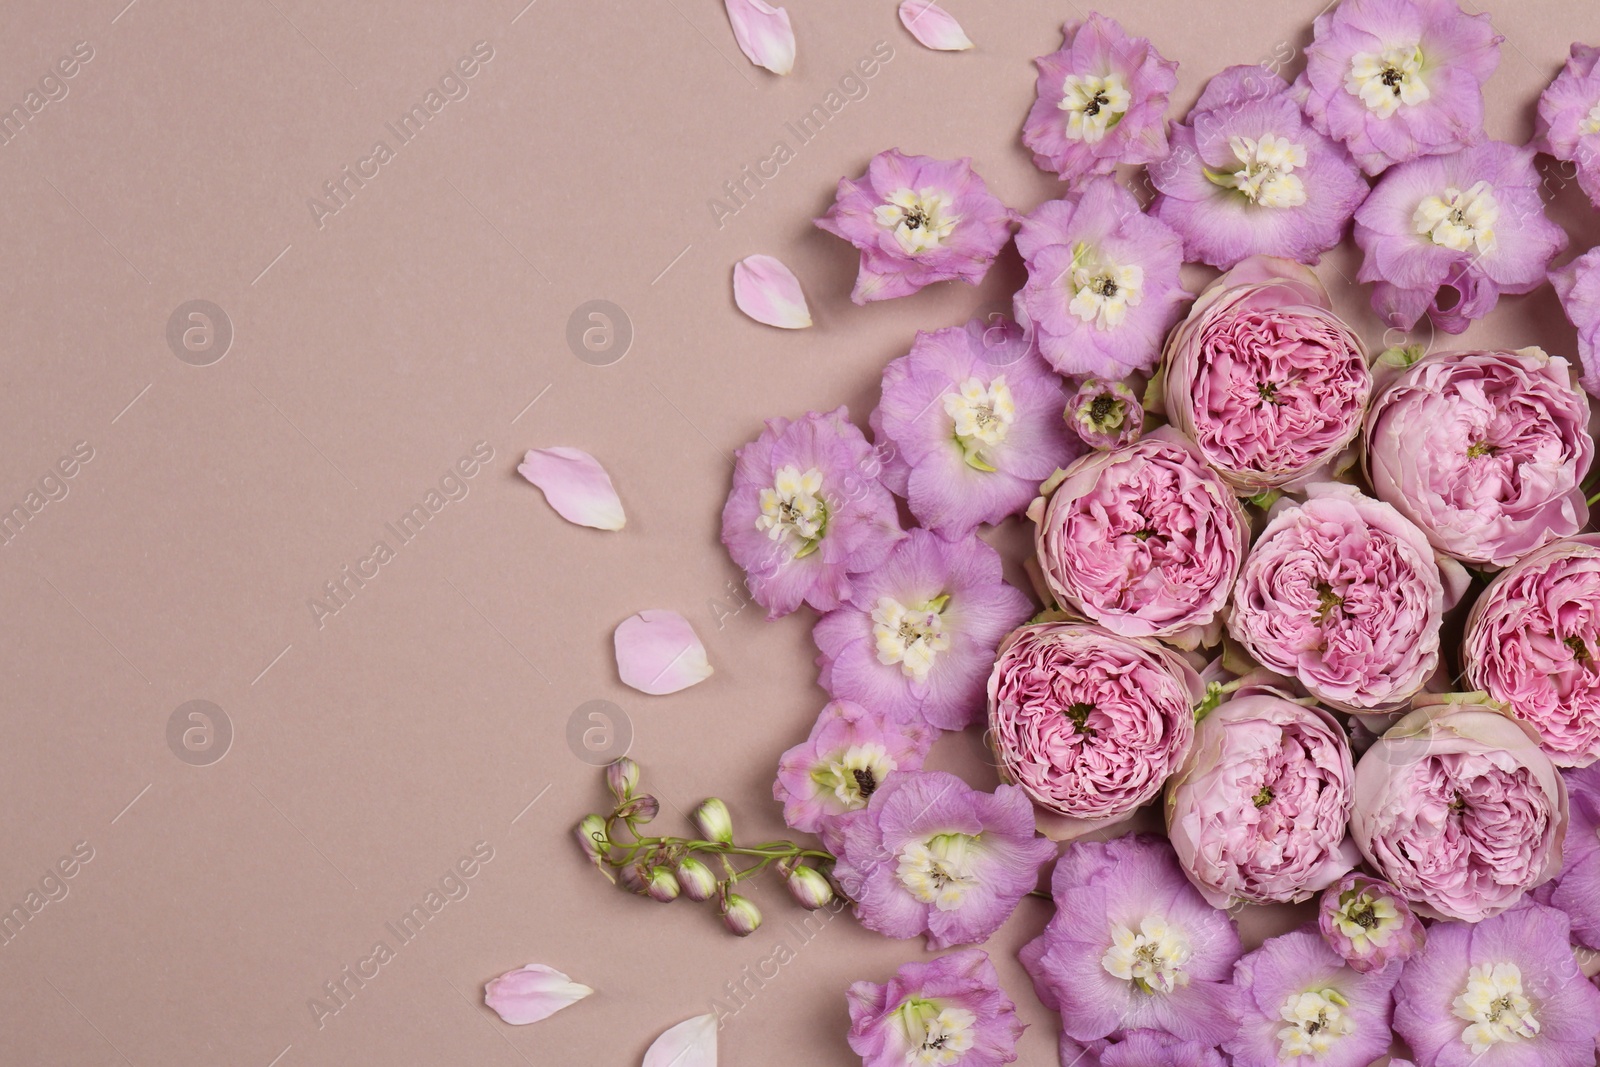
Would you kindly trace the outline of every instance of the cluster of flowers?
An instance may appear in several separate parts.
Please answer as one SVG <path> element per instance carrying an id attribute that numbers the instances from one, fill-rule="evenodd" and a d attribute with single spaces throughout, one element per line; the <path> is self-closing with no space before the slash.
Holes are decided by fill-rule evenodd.
<path id="1" fill-rule="evenodd" d="M 731 837 L 618 839 L 640 801 L 619 788 L 617 813 L 579 828 L 587 852 L 641 895 L 715 898 L 736 933 L 755 928 L 732 884 L 774 862 L 807 907 L 842 896 L 865 927 L 940 949 L 984 943 L 1053 863 L 1054 918 L 1020 954 L 1042 1002 L 1062 1015 L 1062 1063 L 1366 1067 L 1400 1036 L 1423 1064 L 1594 1064 L 1600 992 L 1581 972 L 1572 944 L 1600 946 L 1600 536 L 1585 534 L 1593 443 L 1585 386 L 1600 388 L 1600 248 L 1552 272 L 1568 238 L 1544 213 L 1535 151 L 1569 162 L 1600 207 L 1600 52 L 1580 45 L 1539 102 L 1537 136 L 1525 147 L 1485 139 L 1482 88 L 1498 62 L 1499 36 L 1450 0 L 1344 0 L 1317 18 L 1304 72 L 1293 83 L 1254 65 L 1213 77 L 1184 122 L 1167 123 L 1177 66 L 1100 14 L 1066 26 L 1064 48 L 1043 58 L 1023 143 L 1069 190 L 1021 217 L 992 195 L 968 163 L 882 152 L 816 224 L 860 249 L 857 303 L 905 295 L 937 281 L 980 281 L 1013 234 L 1028 272 L 1014 316 L 923 334 L 885 369 L 870 441 L 843 410 L 774 420 L 738 454 L 721 536 L 771 619 L 812 607 L 821 684 L 831 697 L 806 741 L 782 755 L 774 791 L 788 825 L 823 844 L 734 847 Z M 1011 1063 L 1021 1024 L 984 951 L 968 947 L 849 990 L 850 1042 L 869 1067 Z M 1460 332 L 1499 301 L 1552 281 L 1576 327 L 1583 374 L 1544 351 L 1367 351 L 1310 267 L 1353 228 L 1374 310 L 1387 325 Z M 988 792 L 921 765 L 940 731 L 983 728 L 1004 781 Z M 1319 921 L 1245 952 L 1232 915 L 1236 905 L 1298 903 L 1320 896 Z M 1009 583 L 978 528 L 1024 514 L 1034 524 L 1033 598 Z M 1156 801 L 1167 834 L 1088 839 Z M 1147 209 L 1114 175 L 1143 164 L 1154 196 Z M 1224 272 L 1196 296 L 1179 279 L 1186 261 Z M 724 861 L 726 877 L 701 876 L 698 851 Z"/>

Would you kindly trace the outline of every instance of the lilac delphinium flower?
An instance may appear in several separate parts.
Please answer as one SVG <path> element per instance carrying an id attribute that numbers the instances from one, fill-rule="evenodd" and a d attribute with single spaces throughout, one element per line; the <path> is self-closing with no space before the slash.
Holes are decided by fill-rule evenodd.
<path id="1" fill-rule="evenodd" d="M 1584 768 L 1562 772 L 1570 798 L 1569 824 L 1562 848 L 1563 853 L 1561 870 L 1555 879 L 1535 891 L 1535 899 L 1560 909 L 1570 917 L 1574 940 L 1592 949 L 1600 949 L 1600 762 Z"/>
<path id="2" fill-rule="evenodd" d="M 1118 163 L 1143 164 L 1165 157 L 1168 150 L 1165 113 L 1170 92 L 1175 88 L 1177 63 L 1164 59 L 1144 37 L 1129 38 L 1117 21 L 1092 12 L 1086 21 L 1065 23 L 1063 48 L 1038 60 L 1037 99 L 1024 123 L 1023 142 L 1033 152 L 1036 165 L 1069 181 L 1088 175 L 1111 173 Z"/>
<path id="3" fill-rule="evenodd" d="M 1235 982 L 1241 991 L 1242 1020 L 1238 1031 L 1223 1044 L 1237 1067 L 1365 1067 L 1387 1051 L 1390 1044 L 1391 991 L 1399 975 L 1399 967 L 1362 974 L 1352 969 L 1309 926 L 1268 940 L 1236 963 Z"/>
<path id="4" fill-rule="evenodd" d="M 1371 299 L 1374 310 L 1388 325 L 1409 330 L 1426 314 L 1444 332 L 1459 333 L 1493 308 L 1501 294 L 1526 294 L 1544 283 L 1549 262 L 1568 244 L 1564 230 L 1546 217 L 1532 150 L 1492 140 L 1446 155 L 1421 158 L 1389 169 L 1356 213 L 1354 235 L 1365 256 L 1357 280 L 1375 283 Z"/>
<path id="5" fill-rule="evenodd" d="M 1023 219 L 1016 244 L 1028 268 L 1028 281 L 1015 298 L 1018 319 L 1031 325 L 1044 358 L 1060 373 L 1070 376 L 1093 374 L 1114 378 L 1152 369 L 1158 358 L 1163 338 L 1179 316 L 1181 305 L 1193 295 L 1182 288 L 1179 275 L 1183 257 L 1183 241 L 1168 225 L 1143 213 L 1136 198 L 1112 177 L 1099 177 L 1085 184 L 1079 193 L 1043 203 Z"/>
<path id="6" fill-rule="evenodd" d="M 951 540 L 969 535 L 982 523 L 996 523 L 1025 509 L 1037 493 L 1038 484 L 1083 450 L 1061 418 L 1064 395 L 1062 386 L 1019 327 L 1003 318 L 986 327 L 981 320 L 929 333 L 920 331 L 909 353 L 889 363 L 883 374 L 881 403 L 869 419 L 876 438 L 888 453 L 882 477 L 887 487 L 907 498 L 912 514 L 926 527 Z"/>
<path id="7" fill-rule="evenodd" d="M 1344 142 L 1366 172 L 1375 175 L 1394 164 L 1425 156 L 1450 152 L 1483 139 L 1483 84 L 1498 66 L 1500 37 L 1495 32 L 1487 14 L 1467 15 L 1454 0 L 1347 0 L 1315 18 L 1313 43 L 1306 50 L 1306 71 L 1297 85 L 1305 94 L 1305 113 L 1317 129 Z"/>
<path id="8" fill-rule="evenodd" d="M 923 722 L 940 729 L 960 729 L 984 713 L 986 683 L 1000 639 L 1028 618 L 1034 608 L 1028 596 L 1002 580 L 1002 560 L 995 550 L 972 534 L 961 541 L 947 541 L 928 531 L 914 528 L 877 571 L 857 577 L 850 601 L 820 619 L 812 632 L 819 650 L 820 685 L 836 698 L 858 701 L 903 722 Z"/>
<path id="9" fill-rule="evenodd" d="M 1531 902 L 1476 924 L 1444 922 L 1431 927 L 1427 946 L 1406 962 L 1395 990 L 1394 1029 L 1422 1063 L 1444 1067 L 1593 1067 L 1600 1030 L 1600 991 L 1584 977 L 1570 947 L 1568 918 L 1557 910 Z"/>
<path id="10" fill-rule="evenodd" d="M 1368 192 L 1367 182 L 1343 145 L 1314 130 L 1305 120 L 1286 82 L 1255 64 L 1230 67 L 1211 79 L 1185 123 L 1173 126 L 1171 156 L 1148 169 L 1158 193 L 1150 211 L 1183 236 L 1187 257 L 1227 270 L 1249 255 L 1262 254 L 1311 263 L 1339 242 L 1351 217 Z"/>
<path id="11" fill-rule="evenodd" d="M 861 264 L 851 299 L 858 304 L 908 295 L 931 283 L 959 279 L 975 285 L 983 279 L 997 254 L 1008 242 L 1014 214 L 992 195 L 966 159 L 949 161 L 906 155 L 893 148 L 874 157 L 861 179 L 840 179 L 835 203 L 814 224 L 852 243 L 861 253 Z"/>
<path id="12" fill-rule="evenodd" d="M 1216 1047 L 1202 1042 L 1188 1041 L 1161 1031 L 1140 1029 L 1122 1032 L 1116 1042 L 1101 1041 L 1091 1042 L 1088 1046 L 1080 1045 L 1065 1034 L 1061 1035 L 1059 1058 L 1063 1067 L 1227 1067 L 1227 1061 Z"/>
<path id="13" fill-rule="evenodd" d="M 1057 910 L 1043 933 L 1020 950 L 1019 956 L 1045 1006 L 1061 1013 L 1064 1033 L 1075 1042 L 1094 1042 L 1121 1030 L 1156 1029 L 1188 1041 L 1216 1044 L 1234 1033 L 1240 1016 L 1236 991 L 1229 979 L 1242 947 L 1231 916 L 1209 905 L 1186 879 L 1168 842 L 1154 835 L 1131 835 L 1105 842 L 1079 839 L 1058 860 L 1051 884 Z"/>
<path id="14" fill-rule="evenodd" d="M 1351 873 L 1325 891 L 1320 902 L 1318 924 L 1324 940 L 1352 969 L 1364 973 L 1385 967 L 1391 960 L 1405 960 L 1425 943 L 1427 933 L 1398 890 L 1387 882 L 1359 873 Z"/>
<path id="15" fill-rule="evenodd" d="M 1584 372 L 1578 383 L 1591 394 L 1600 395 L 1600 247 L 1596 247 L 1558 269 L 1550 271 L 1549 278 L 1567 318 L 1577 328 L 1577 351 Z"/>
<path id="16" fill-rule="evenodd" d="M 1106 450 L 1135 443 L 1143 433 L 1144 409 L 1137 394 L 1127 385 L 1118 381 L 1109 382 L 1094 378 L 1085 380 L 1067 405 L 1064 418 L 1081 440 L 1092 448 Z"/>
<path id="17" fill-rule="evenodd" d="M 852 1024 L 847 1038 L 852 1049 L 862 1057 L 864 1067 L 995 1067 L 1016 1061 L 1016 1043 L 1025 1027 L 1016 1014 L 1015 1005 L 1000 986 L 998 975 L 986 952 L 968 948 L 927 961 L 905 963 L 886 985 L 857 980 L 846 994 Z"/>
<path id="18" fill-rule="evenodd" d="M 918 771 L 896 776 L 875 791 L 865 808 L 837 819 L 827 842 L 838 858 L 833 875 L 854 904 L 855 915 L 864 926 L 890 937 L 909 938 L 925 933 L 930 949 L 983 941 L 999 928 L 1036 884 L 1041 866 L 1055 855 L 1054 843 L 1036 836 L 1033 808 L 1019 787 L 1000 785 L 993 794 L 976 791 L 951 773 Z"/>
<path id="19" fill-rule="evenodd" d="M 879 567 L 902 536 L 893 497 L 877 480 L 881 463 L 859 429 L 848 421 L 848 409 L 841 407 L 830 413 L 811 412 L 799 420 L 772 418 L 759 438 L 737 450 L 732 488 L 722 513 L 722 540 L 733 560 L 747 572 L 747 587 L 772 620 L 793 611 L 803 602 L 823 612 L 837 607 L 852 591 L 852 576 Z"/>
<path id="20" fill-rule="evenodd" d="M 875 790 L 893 774 L 918 770 L 938 731 L 924 725 L 898 723 L 880 711 L 871 711 L 849 700 L 834 700 L 823 708 L 806 742 L 788 750 L 780 757 L 773 797 L 783 804 L 785 824 L 803 832 L 818 833 L 827 819 L 864 807 Z"/>
<path id="21" fill-rule="evenodd" d="M 1580 43 L 1572 43 L 1566 66 L 1540 97 L 1532 146 L 1560 160 L 1574 164 L 1578 183 L 1596 206 L 1600 208 L 1600 49 Z"/>

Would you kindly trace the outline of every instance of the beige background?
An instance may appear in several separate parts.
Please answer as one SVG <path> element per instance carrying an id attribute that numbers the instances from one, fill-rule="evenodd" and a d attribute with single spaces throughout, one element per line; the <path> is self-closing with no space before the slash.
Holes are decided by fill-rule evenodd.
<path id="1" fill-rule="evenodd" d="M 777 80 L 740 56 L 717 0 L 471 0 L 360 5 L 294 0 L 14 0 L 0 30 L 0 103 L 9 110 L 82 40 L 94 55 L 1 151 L 0 504 L 20 503 L 79 441 L 94 455 L 1 550 L 0 904 L 17 905 L 81 841 L 94 855 L 0 952 L 0 1058 L 9 1064 L 635 1064 L 655 1034 L 745 982 L 752 994 L 722 1032 L 724 1064 L 848 1063 L 842 991 L 853 978 L 883 979 L 921 945 L 886 941 L 838 917 L 805 942 L 786 924 L 801 917 L 775 885 L 758 891 L 768 925 L 746 941 L 726 936 L 706 907 L 662 907 L 612 891 L 578 861 L 568 827 L 603 798 L 600 775 L 568 749 L 568 719 L 595 698 L 622 708 L 667 825 L 707 793 L 729 798 L 742 829 L 767 838 L 782 830 L 769 790 L 777 754 L 803 737 L 819 705 L 806 616 L 766 625 L 755 607 L 723 618 L 735 572 L 716 539 L 732 452 L 769 416 L 846 403 L 863 423 L 885 361 L 905 351 L 914 332 L 1005 309 L 1022 271 L 1010 252 L 981 288 L 946 286 L 865 310 L 847 303 L 854 253 L 809 225 L 839 178 L 885 147 L 971 157 L 997 194 L 1024 211 L 1059 188 L 1021 149 L 1017 132 L 1033 96 L 1032 57 L 1055 49 L 1073 2 L 948 0 L 980 47 L 962 56 L 922 51 L 896 23 L 893 0 L 789 0 L 800 43 L 796 73 Z M 1218 67 L 1299 53 L 1318 4 L 1110 0 L 1102 7 L 1181 62 L 1180 107 Z M 1491 135 L 1525 140 L 1535 99 L 1576 37 L 1600 44 L 1600 8 L 1578 0 L 1520 0 L 1493 8 L 1507 45 L 1488 100 Z M 702 634 L 718 674 L 685 694 L 649 699 L 619 685 L 609 645 L 615 623 L 649 606 L 681 610 Z M 513 471 L 523 449 L 558 444 L 587 448 L 609 467 L 629 510 L 625 533 L 569 527 Z M 730 265 L 755 251 L 779 255 L 804 279 L 818 326 L 792 335 L 752 324 L 731 306 Z M 534 1028 L 506 1028 L 480 1005 L 484 980 L 532 960 L 563 968 L 599 995 Z M 1023 1063 L 1054 1063 L 1056 1031 L 1012 957 L 1048 913 L 1029 900 L 990 947 L 1027 1021 Z M 636 333 L 626 357 L 606 367 L 579 361 L 565 342 L 569 314 L 594 298 L 620 305 Z M 169 315 L 195 298 L 220 305 L 235 331 L 226 357 L 204 368 L 179 361 L 165 338 Z M 1572 350 L 1549 290 L 1511 301 L 1472 338 Z M 168 718 L 195 698 L 218 704 L 234 731 L 224 759 L 195 767 L 168 749 Z M 494 458 L 408 545 L 385 532 L 481 440 Z M 456 99 L 401 148 L 386 130 L 481 41 L 493 52 Z M 882 40 L 895 56 L 808 145 L 786 131 Z M 493 856 L 410 944 L 386 930 L 476 846 Z M 396 556 L 320 628 L 306 603 L 382 537 Z M 782 139 L 796 158 L 720 227 L 707 202 Z M 307 202 L 382 139 L 396 154 L 320 228 Z M 321 1027 L 307 1003 L 382 940 L 395 956 Z M 1600 232 L 1576 188 L 1552 179 L 1552 207 L 1586 249 Z M 976 738 L 949 737 L 932 762 L 992 783 Z M 1383 335 L 1354 290 L 1340 297 L 1371 341 Z M 759 989 L 751 980 L 783 941 L 795 956 Z M 1295 915 L 1249 916 L 1253 936 L 1294 923 Z M 1346 249 L 1322 269 L 1333 283 L 1357 265 Z"/>

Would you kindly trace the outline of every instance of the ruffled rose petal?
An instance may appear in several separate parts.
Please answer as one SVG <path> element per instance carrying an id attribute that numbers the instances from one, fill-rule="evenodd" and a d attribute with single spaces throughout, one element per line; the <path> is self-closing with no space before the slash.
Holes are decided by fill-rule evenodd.
<path id="1" fill-rule="evenodd" d="M 523 477 L 543 491 L 549 503 L 563 518 L 575 524 L 606 530 L 622 530 L 626 521 L 620 500 L 607 473 L 593 457 L 581 450 L 564 447 L 529 450 L 517 470 Z"/>
<path id="2" fill-rule="evenodd" d="M 682 1022 L 672 1027 L 659 1036 L 646 1053 L 642 1067 L 717 1067 L 717 1020 L 715 1015 L 708 1013 Z"/>
<path id="3" fill-rule="evenodd" d="M 615 652 L 620 678 L 626 684 L 650 695 L 664 695 L 679 691 L 702 681 L 713 673 L 704 647 L 690 624 L 678 613 L 666 610 L 646 610 L 627 619 L 617 627 L 614 636 Z"/>
<path id="4" fill-rule="evenodd" d="M 975 47 L 961 26 L 952 16 L 930 0 L 903 0 L 899 7 L 899 18 L 910 33 L 924 46 L 933 50 L 952 51 L 967 50 Z"/>
<path id="5" fill-rule="evenodd" d="M 774 7 L 762 0 L 724 0 L 737 42 L 746 56 L 755 64 L 780 75 L 786 75 L 792 71 L 796 52 L 795 36 L 786 9 Z"/>
<path id="6" fill-rule="evenodd" d="M 566 974 L 542 964 L 530 964 L 520 969 L 510 971 L 488 982 L 485 989 L 485 1002 L 508 1024 L 523 1025 L 540 1021 L 592 994 L 594 989 L 571 981 Z"/>
<path id="7" fill-rule="evenodd" d="M 775 258 L 764 255 L 753 255 L 737 263 L 734 268 L 733 282 L 735 302 L 741 311 L 757 322 L 784 329 L 800 329 L 812 326 L 812 320 L 806 300 L 797 278 L 787 266 Z"/>

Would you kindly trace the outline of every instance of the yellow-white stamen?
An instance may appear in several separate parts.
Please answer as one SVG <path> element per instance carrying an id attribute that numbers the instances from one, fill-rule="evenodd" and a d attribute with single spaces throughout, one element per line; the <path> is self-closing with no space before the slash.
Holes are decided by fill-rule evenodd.
<path id="1" fill-rule="evenodd" d="M 950 236 L 960 219 L 953 211 L 954 199 L 935 189 L 914 190 L 902 189 L 889 195 L 888 202 L 875 208 L 875 219 L 881 225 L 893 230 L 897 242 L 908 255 L 937 248 Z"/>
<path id="2" fill-rule="evenodd" d="M 1481 255 L 1491 252 L 1496 246 L 1494 227 L 1499 215 L 1498 205 L 1488 181 L 1480 181 L 1464 192 L 1456 187 L 1447 187 L 1442 194 L 1427 197 L 1419 203 L 1413 214 L 1414 232 L 1428 237 L 1436 244 L 1455 251 L 1464 252 L 1475 248 Z"/>
<path id="3" fill-rule="evenodd" d="M 1390 118 L 1401 105 L 1415 105 L 1428 100 L 1431 94 L 1421 75 L 1423 59 L 1420 47 L 1392 48 L 1380 53 L 1357 53 L 1345 78 L 1345 90 L 1360 99 L 1373 114 L 1382 119 Z"/>
<path id="4" fill-rule="evenodd" d="M 1356 1032 L 1356 1023 L 1348 1012 L 1349 1002 L 1334 989 L 1323 989 L 1291 994 L 1280 1008 L 1280 1017 L 1289 1024 L 1278 1031 L 1281 1060 L 1302 1056 L 1325 1057 L 1338 1039 Z"/>
<path id="5" fill-rule="evenodd" d="M 1470 1023 L 1461 1033 L 1461 1041 L 1470 1046 L 1473 1055 L 1482 1055 L 1494 1045 L 1503 1042 L 1514 1043 L 1536 1037 L 1540 1031 L 1540 1025 L 1534 1013 L 1532 1004 L 1524 994 L 1520 969 L 1512 963 L 1498 963 L 1491 965 L 1476 965 L 1471 968 L 1465 990 L 1453 1000 L 1453 1015 Z"/>
<path id="6" fill-rule="evenodd" d="M 1103 77 L 1094 75 L 1068 75 L 1065 80 L 1062 97 L 1057 107 L 1067 113 L 1066 135 L 1068 139 L 1093 144 L 1102 140 L 1110 127 L 1116 124 L 1131 106 L 1131 96 L 1121 75 L 1113 71 Z"/>

